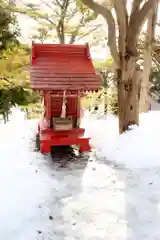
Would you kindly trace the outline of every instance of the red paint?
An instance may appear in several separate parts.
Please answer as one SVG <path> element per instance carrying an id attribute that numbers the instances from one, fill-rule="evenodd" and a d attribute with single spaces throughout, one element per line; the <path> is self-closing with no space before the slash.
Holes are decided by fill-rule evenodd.
<path id="1" fill-rule="evenodd" d="M 42 44 L 32 43 L 31 70 L 31 87 L 35 90 L 39 90 L 44 101 L 44 114 L 38 125 L 38 130 L 40 138 L 40 147 L 41 153 L 46 153 L 50 152 L 50 147 L 58 145 L 78 145 L 81 151 L 90 151 L 89 139 L 88 137 L 84 137 L 85 129 L 79 127 L 78 122 L 81 116 L 80 98 L 85 95 L 85 91 L 94 91 L 100 89 L 100 77 L 96 73 L 90 57 L 89 46 L 87 45 Z M 51 123 L 51 119 L 54 117 L 60 117 L 61 113 L 63 98 L 63 93 L 65 89 L 67 97 L 66 110 L 66 116 L 71 116 L 74 122 L 72 130 L 64 131 L 55 131 Z"/>
<path id="2" fill-rule="evenodd" d="M 62 45 L 56 44 L 39 44 L 33 43 L 32 50 L 32 55 L 31 78 L 31 85 L 33 89 L 38 90 L 71 90 L 82 91 L 91 90 L 93 91 L 99 88 L 100 77 L 96 73 L 91 60 L 89 50 L 89 45 L 72 45 L 66 44 Z"/>

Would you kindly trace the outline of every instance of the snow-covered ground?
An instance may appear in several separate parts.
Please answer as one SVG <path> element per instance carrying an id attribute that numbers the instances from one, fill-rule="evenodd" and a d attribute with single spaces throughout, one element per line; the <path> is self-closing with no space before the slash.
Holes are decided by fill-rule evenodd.
<path id="1" fill-rule="evenodd" d="M 111 115 L 104 118 L 102 115 L 97 122 L 97 118 L 93 116 L 87 117 L 83 124 L 87 127 L 89 135 L 92 137 L 92 144 L 95 146 L 99 156 L 106 156 L 109 161 L 113 161 L 119 164 L 121 164 L 128 168 L 147 168 L 156 167 L 160 166 L 160 154 L 159 147 L 160 129 L 159 125 L 160 119 L 160 111 L 153 111 L 148 113 L 140 115 L 140 127 L 133 126 L 131 131 L 129 131 L 122 135 L 119 135 L 118 130 L 118 119 L 114 116 Z"/>
<path id="2" fill-rule="evenodd" d="M 84 161 L 75 163 L 69 163 L 66 168 L 58 168 L 56 164 L 47 156 L 43 156 L 34 150 L 34 134 L 36 127 L 36 121 L 25 121 L 21 113 L 13 112 L 12 121 L 5 125 L 0 124 L 0 181 L 1 185 L 0 192 L 0 240 L 103 240 L 160 240 L 160 230 L 159 226 L 160 218 L 160 167 L 159 132 L 160 112 L 151 112 L 141 116 L 141 127 L 128 132 L 121 136 L 118 136 L 118 123 L 116 118 L 109 116 L 105 119 L 96 120 L 94 117 L 86 116 L 84 123 L 87 127 L 89 135 L 92 135 L 92 143 L 96 152 L 96 161 L 87 162 Z M 92 155 L 91 158 L 95 159 Z"/>

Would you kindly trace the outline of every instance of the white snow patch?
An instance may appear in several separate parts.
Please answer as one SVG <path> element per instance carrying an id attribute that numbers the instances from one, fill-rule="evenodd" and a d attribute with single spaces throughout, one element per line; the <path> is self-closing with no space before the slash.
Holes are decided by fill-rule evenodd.
<path id="1" fill-rule="evenodd" d="M 140 127 L 132 127 L 132 130 L 119 135 L 118 130 L 118 119 L 113 116 L 108 116 L 104 119 L 96 119 L 92 116 L 87 116 L 86 120 L 84 120 L 84 125 L 86 126 L 88 134 L 92 137 L 91 143 L 96 149 L 99 155 L 104 156 L 109 160 L 117 163 L 118 164 L 123 164 L 127 167 L 132 168 L 148 168 L 153 167 L 160 166 L 160 152 L 159 148 L 160 130 L 159 124 L 160 122 L 160 111 L 155 111 L 140 115 Z"/>

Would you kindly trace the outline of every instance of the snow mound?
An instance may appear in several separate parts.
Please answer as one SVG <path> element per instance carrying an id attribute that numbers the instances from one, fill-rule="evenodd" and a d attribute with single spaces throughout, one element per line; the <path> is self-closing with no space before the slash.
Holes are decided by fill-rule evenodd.
<path id="1" fill-rule="evenodd" d="M 118 129 L 118 119 L 114 116 L 109 116 L 98 119 L 93 116 L 89 116 L 88 112 L 84 121 L 84 125 L 86 126 L 88 134 L 91 136 L 91 143 L 96 150 L 98 156 L 105 157 L 107 160 L 115 162 L 117 164 L 121 164 L 128 168 L 148 168 L 160 166 L 160 151 L 159 147 L 160 131 L 159 122 L 160 124 L 160 111 L 154 111 L 147 113 L 140 115 L 140 127 L 133 127 L 131 131 L 126 132 L 119 136 Z"/>

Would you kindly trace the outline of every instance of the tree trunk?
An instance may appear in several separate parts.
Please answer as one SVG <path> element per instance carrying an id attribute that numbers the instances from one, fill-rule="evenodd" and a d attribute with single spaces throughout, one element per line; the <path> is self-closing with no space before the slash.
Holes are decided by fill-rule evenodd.
<path id="1" fill-rule="evenodd" d="M 7 120 L 6 117 L 6 113 L 3 113 L 3 120 L 6 125 Z"/>
<path id="2" fill-rule="evenodd" d="M 104 114 L 107 114 L 108 112 L 108 99 L 107 88 L 105 88 L 104 93 L 105 91 L 104 98 Z"/>
<path id="3" fill-rule="evenodd" d="M 128 59 L 124 57 L 121 61 L 121 64 L 122 68 L 117 70 L 118 84 L 118 98 L 119 118 L 119 132 L 122 133 L 127 130 L 129 130 L 129 126 L 132 125 L 138 125 L 139 123 L 138 108 L 138 90 L 137 77 L 136 66 L 136 62 L 135 58 L 131 57 Z"/>
<path id="4" fill-rule="evenodd" d="M 152 64 L 152 46 L 154 38 L 154 34 L 156 22 L 157 11 L 158 7 L 158 1 L 156 2 L 155 3 L 154 8 L 151 10 L 148 16 L 147 30 L 146 37 L 146 46 L 144 54 L 144 66 L 143 75 L 140 88 L 140 95 L 139 108 L 139 112 L 148 112 L 149 110 L 149 81 L 151 72 Z"/>
<path id="5" fill-rule="evenodd" d="M 64 44 L 65 42 L 64 28 L 64 24 L 63 20 L 60 20 L 59 23 L 56 28 L 58 39 L 60 44 Z"/>
<path id="6" fill-rule="evenodd" d="M 104 114 L 107 114 L 108 112 L 108 81 L 107 77 L 103 80 L 105 81 L 104 88 L 104 94 L 105 92 L 104 97 Z"/>

